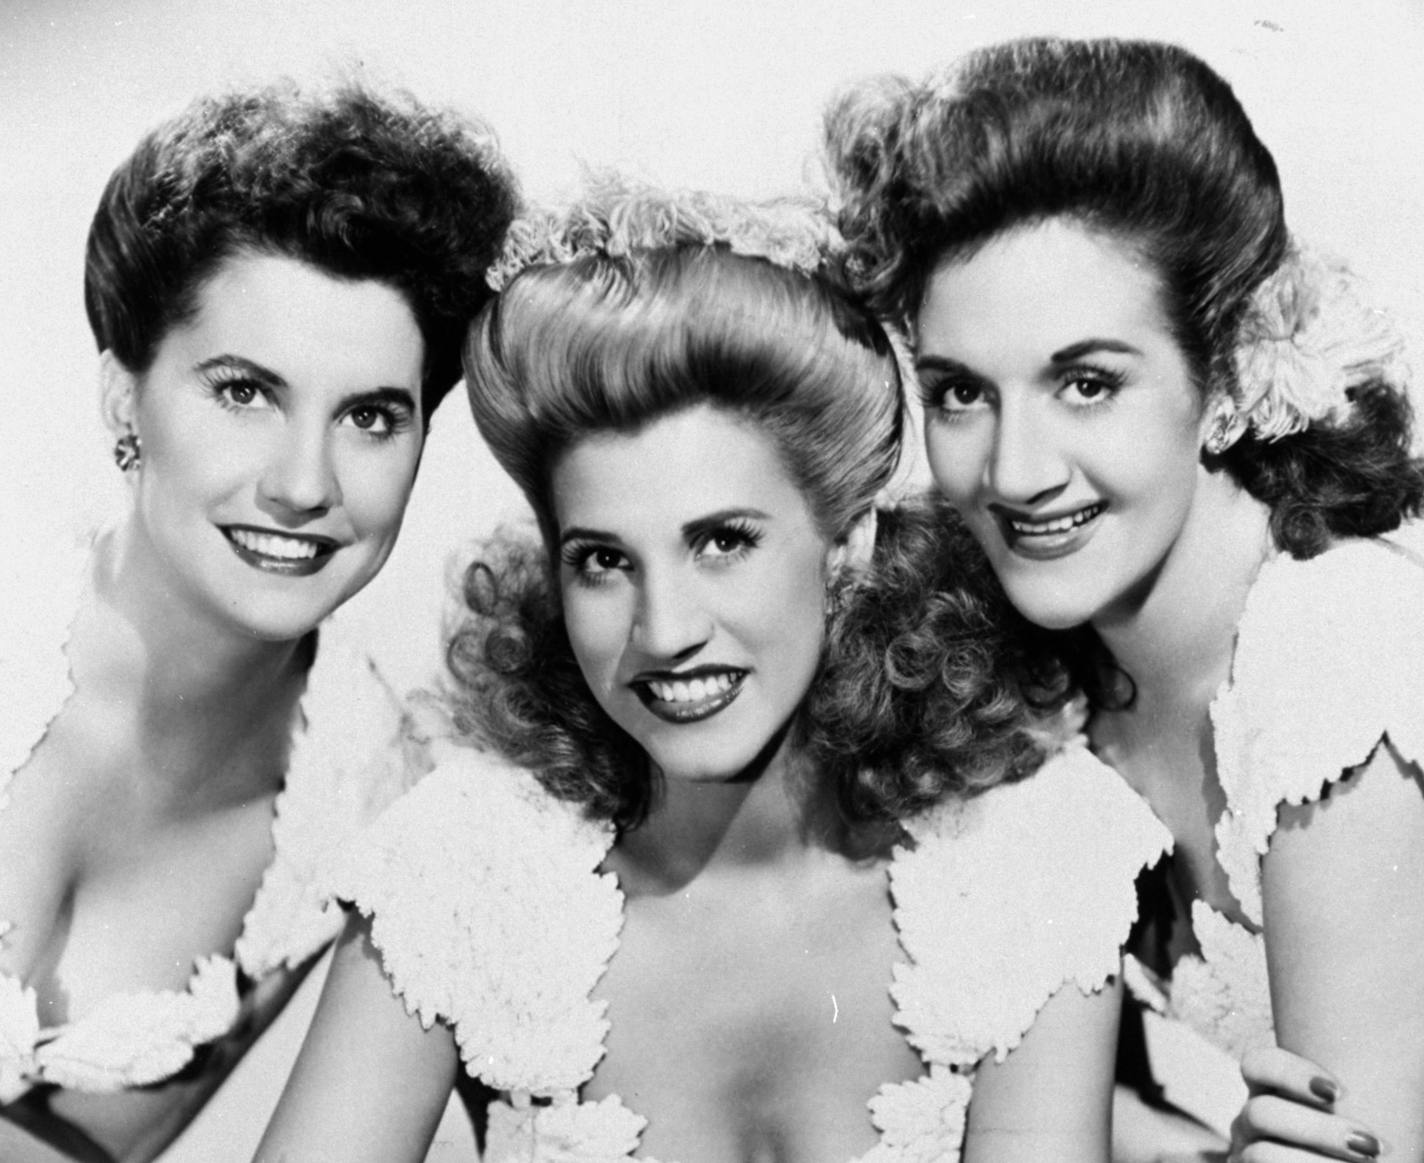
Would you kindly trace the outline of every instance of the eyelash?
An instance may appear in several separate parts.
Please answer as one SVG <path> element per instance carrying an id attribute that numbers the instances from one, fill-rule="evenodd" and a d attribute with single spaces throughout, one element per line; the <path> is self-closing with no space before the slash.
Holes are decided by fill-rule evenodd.
<path id="1" fill-rule="evenodd" d="M 232 399 L 230 394 L 233 390 L 241 388 L 250 389 L 254 394 L 270 400 L 268 390 L 245 376 L 233 374 L 215 373 L 206 377 L 206 382 L 209 390 L 219 405 L 232 412 L 242 412 L 251 410 L 252 402 L 240 403 Z"/>
<path id="2" fill-rule="evenodd" d="M 385 431 L 376 431 L 356 425 L 357 429 L 372 440 L 381 441 L 389 440 L 410 428 L 414 418 L 408 409 L 387 403 L 375 403 L 370 402 L 357 405 L 345 413 L 348 418 L 362 412 L 375 412 L 385 421 Z"/>
<path id="3" fill-rule="evenodd" d="M 1066 369 L 1060 374 L 1061 390 L 1065 390 L 1075 383 L 1089 384 L 1103 390 L 1103 394 L 1070 406 L 1082 409 L 1105 407 L 1111 404 L 1126 381 L 1126 376 L 1121 370 L 1090 364 L 1080 364 Z"/>
<path id="4" fill-rule="evenodd" d="M 563 547 L 560 558 L 563 565 L 573 571 L 574 577 L 578 584 L 591 587 L 607 585 L 608 575 L 622 567 L 615 565 L 595 571 L 589 569 L 589 564 L 597 554 L 606 553 L 626 560 L 622 552 L 600 543 L 583 543 L 573 542 Z"/>
<path id="5" fill-rule="evenodd" d="M 353 405 L 342 417 L 354 419 L 360 413 L 373 413 L 384 422 L 384 430 L 376 430 L 356 424 L 352 424 L 362 435 L 376 442 L 384 442 L 409 429 L 415 419 L 409 409 L 385 401 L 375 402 L 368 401 Z M 230 412 L 241 413 L 253 410 L 253 402 L 240 403 L 233 399 L 231 393 L 237 389 L 247 389 L 271 403 L 271 393 L 269 389 L 245 376 L 217 373 L 207 376 L 207 387 L 219 405 Z"/>
<path id="6" fill-rule="evenodd" d="M 975 407 L 974 403 L 953 407 L 947 406 L 947 402 L 952 394 L 959 389 L 973 389 L 979 392 L 981 399 L 986 390 L 983 386 L 969 381 L 948 378 L 937 382 L 923 383 L 921 393 L 921 404 L 931 415 L 933 421 L 952 424 L 962 422 L 964 416 Z"/>
<path id="7" fill-rule="evenodd" d="M 733 562 L 741 560 L 764 540 L 762 531 L 744 521 L 739 520 L 726 523 L 703 533 L 694 542 L 692 547 L 699 559 L 703 559 L 714 568 L 722 568 Z M 593 587 L 608 584 L 610 574 L 630 567 L 625 564 L 611 565 L 595 570 L 589 568 L 591 562 L 599 553 L 607 553 L 626 563 L 626 556 L 622 551 L 601 543 L 574 543 L 567 544 L 561 551 L 560 560 L 565 567 L 571 570 L 578 584 Z M 731 543 L 727 550 L 704 559 L 704 551 L 708 545 L 719 539 L 725 539 Z"/>
<path id="8" fill-rule="evenodd" d="M 1064 393 L 1074 384 L 1092 385 L 1102 390 L 1103 395 L 1068 403 L 1068 407 L 1085 411 L 1109 406 L 1127 380 L 1125 373 L 1116 369 L 1090 364 L 1079 364 L 1065 368 L 1058 373 L 1058 394 Z M 933 413 L 935 420 L 947 423 L 957 423 L 978 404 L 979 400 L 957 407 L 950 407 L 945 404 L 950 395 L 958 389 L 967 388 L 978 391 L 981 401 L 987 390 L 980 385 L 970 382 L 949 379 L 936 383 L 925 384 L 922 390 L 922 405 Z"/>
<path id="9" fill-rule="evenodd" d="M 744 520 L 733 520 L 705 532 L 694 545 L 700 557 L 705 548 L 716 540 L 725 538 L 732 542 L 732 546 L 726 552 L 715 555 L 711 560 L 721 564 L 743 559 L 749 552 L 761 544 L 764 535 L 762 531 Z"/>

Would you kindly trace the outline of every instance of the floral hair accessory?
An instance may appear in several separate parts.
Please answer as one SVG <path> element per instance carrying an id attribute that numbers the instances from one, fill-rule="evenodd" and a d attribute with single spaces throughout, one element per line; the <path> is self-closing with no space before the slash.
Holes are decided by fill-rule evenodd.
<path id="1" fill-rule="evenodd" d="M 1339 424 L 1351 410 L 1348 389 L 1373 379 L 1400 382 L 1408 377 L 1403 360 L 1403 340 L 1385 313 L 1368 305 L 1359 294 L 1359 280 L 1342 264 L 1294 243 L 1282 264 L 1254 293 L 1239 331 L 1236 360 L 1238 414 L 1247 419 L 1256 438 L 1269 441 L 1303 430 L 1315 423 Z"/>
<path id="2" fill-rule="evenodd" d="M 587 255 L 625 256 L 640 250 L 668 248 L 682 245 L 723 246 L 738 254 L 761 258 L 807 275 L 819 272 L 844 245 L 823 206 L 808 198 L 754 202 L 698 191 L 663 191 L 608 176 L 592 178 L 588 195 L 567 208 L 533 210 L 515 221 L 508 232 L 502 254 L 486 271 L 486 283 L 500 292 L 525 268 L 538 265 L 567 263 Z"/>

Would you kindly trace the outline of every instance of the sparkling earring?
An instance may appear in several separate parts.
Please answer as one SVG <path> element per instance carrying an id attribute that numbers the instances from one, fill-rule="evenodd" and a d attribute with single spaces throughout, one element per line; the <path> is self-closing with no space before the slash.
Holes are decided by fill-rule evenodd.
<path id="1" fill-rule="evenodd" d="M 141 445 L 139 439 L 135 433 L 128 431 L 118 438 L 114 446 L 113 453 L 116 464 L 121 471 L 126 472 L 138 466 L 141 460 Z"/>

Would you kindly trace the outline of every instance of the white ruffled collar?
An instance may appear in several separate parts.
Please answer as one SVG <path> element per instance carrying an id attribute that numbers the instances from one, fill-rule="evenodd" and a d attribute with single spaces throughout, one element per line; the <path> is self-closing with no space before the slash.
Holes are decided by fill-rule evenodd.
<path id="1" fill-rule="evenodd" d="M 1345 539 L 1311 559 L 1296 559 L 1278 550 L 1267 557 L 1250 589 L 1239 621 L 1230 674 L 1210 704 L 1218 778 L 1227 803 L 1215 827 L 1217 859 L 1246 918 L 1259 929 L 1263 923 L 1260 871 L 1281 803 L 1300 804 L 1317 798 L 1343 772 L 1367 759 L 1383 734 L 1412 757 L 1424 741 L 1416 715 L 1420 690 L 1412 628 L 1367 623 L 1350 597 L 1368 589 L 1395 597 L 1398 608 L 1416 616 L 1422 562 L 1410 546 L 1384 538 Z M 1375 671 L 1371 683 L 1357 683 L 1346 701 L 1318 677 L 1324 673 L 1340 676 L 1341 665 L 1368 656 Z M 1321 594 L 1332 595 L 1327 609 L 1318 609 Z M 1349 681 L 1355 681 L 1356 669 L 1347 665 Z"/>
<path id="2" fill-rule="evenodd" d="M 1218 777 L 1226 804 L 1215 827 L 1216 858 L 1250 927 L 1198 900 L 1191 902 L 1189 923 L 1200 951 L 1179 958 L 1168 980 L 1158 981 L 1136 959 L 1129 959 L 1129 989 L 1157 1011 L 1185 1023 L 1235 1057 L 1274 1038 L 1263 921 L 1261 867 L 1283 803 L 1298 804 L 1319 798 L 1328 784 L 1368 757 L 1384 734 L 1410 759 L 1424 753 L 1418 710 L 1424 691 L 1411 645 L 1418 640 L 1420 578 L 1424 576 L 1419 527 L 1390 538 L 1343 540 L 1315 557 L 1300 561 L 1278 551 L 1267 557 L 1250 589 L 1239 621 L 1230 674 L 1210 704 Z M 1382 614 L 1367 614 L 1359 594 L 1383 596 Z M 1357 658 L 1370 658 L 1367 672 L 1353 665 Z"/>
<path id="3" fill-rule="evenodd" d="M 461 1043 L 466 1061 L 479 1061 L 482 1078 L 509 1097 L 491 1105 L 486 1151 L 491 1160 L 523 1158 L 536 1147 L 534 1158 L 584 1163 L 632 1160 L 647 1121 L 614 1095 L 592 1103 L 577 1097 L 605 1052 L 606 1004 L 591 995 L 618 947 L 624 897 L 612 873 L 588 874 L 588 867 L 602 865 L 615 839 L 612 828 L 578 819 L 576 844 L 559 828 L 520 829 L 521 842 L 546 850 L 525 854 L 522 870 L 544 869 L 543 883 L 524 883 L 521 895 L 551 904 L 558 915 L 541 918 L 540 932 L 557 946 L 557 955 L 524 942 L 519 959 L 540 983 L 531 991 L 527 975 L 511 964 L 502 975 L 519 997 L 506 1005 L 489 1005 L 483 1012 L 508 1014 L 510 1028 L 492 1032 L 482 1022 L 477 1045 Z M 972 1086 L 970 1070 L 983 1052 L 951 1052 L 930 1025 L 935 1015 L 918 1004 L 917 975 L 929 972 L 907 958 L 894 967 L 896 999 L 912 999 L 908 1009 L 897 1008 L 895 1022 L 926 1061 L 927 1073 L 911 1081 L 884 1084 L 868 1103 L 870 1119 L 881 1135 L 881 1143 L 854 1163 L 942 1163 L 959 1157 Z M 916 865 L 934 866 L 933 847 L 950 839 L 941 824 L 928 822 L 914 829 L 917 841 L 897 846 L 887 867 L 898 934 L 920 929 L 919 920 L 937 916 L 938 877 L 912 871 Z M 530 778 L 525 796 L 542 813 L 576 816 L 576 810 L 551 798 Z M 577 918 L 578 941 L 566 940 L 569 919 Z"/>
<path id="4" fill-rule="evenodd" d="M 334 938 L 341 922 L 339 909 L 319 896 L 315 886 L 319 866 L 398 789 L 372 765 L 372 746 L 387 745 L 399 727 L 398 705 L 367 657 L 352 648 L 328 619 L 295 716 L 285 789 L 277 796 L 272 827 L 274 854 L 244 921 L 233 955 L 199 957 L 185 989 L 112 994 L 75 1021 L 49 1028 L 40 1026 L 36 992 L 11 975 L 0 974 L 0 1103 L 10 1102 L 38 1083 L 103 1093 L 160 1082 L 190 1062 L 196 1047 L 228 1033 L 241 1011 L 240 975 L 251 982 L 278 968 L 299 965 Z M 29 603 L 23 625 L 9 628 L 0 658 L 0 695 L 6 702 L 5 729 L 0 734 L 0 812 L 8 802 L 8 788 L 73 692 L 67 646 L 73 623 L 89 591 L 96 537 L 88 537 L 65 555 L 64 566 L 45 579 L 44 600 Z M 0 921 L 0 942 L 9 925 Z"/>
<path id="5" fill-rule="evenodd" d="M 382 817 L 331 871 L 328 887 L 370 918 L 370 936 L 394 990 L 427 1028 L 439 1019 L 451 1026 L 467 1071 L 504 1096 L 492 1103 L 485 1157 L 490 1162 L 610 1163 L 633 1158 L 647 1122 L 615 1096 L 583 1103 L 579 1094 L 605 1052 L 606 1003 L 593 994 L 618 947 L 625 903 L 615 878 L 603 870 L 614 832 L 547 792 L 533 773 L 455 740 L 433 743 L 434 770 Z M 1170 838 L 1140 798 L 1073 738 L 1032 777 L 963 801 L 949 801 L 906 826 L 912 840 L 894 850 L 886 868 L 901 959 L 888 969 L 896 1022 L 927 1067 L 918 1080 L 884 1085 L 867 1103 L 881 1141 L 859 1163 L 952 1163 L 959 1155 L 975 1066 L 990 1053 L 1001 1059 L 1017 1045 L 1041 1006 L 1066 982 L 1092 992 L 1119 971 L 1119 951 L 1137 911 L 1133 877 L 1158 859 Z M 1029 868 L 1020 856 L 1031 849 L 1042 857 Z"/>

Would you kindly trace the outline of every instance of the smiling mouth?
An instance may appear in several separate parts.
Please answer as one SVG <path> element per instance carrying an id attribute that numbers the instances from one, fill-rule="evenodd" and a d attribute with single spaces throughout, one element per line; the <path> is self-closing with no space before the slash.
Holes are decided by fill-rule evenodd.
<path id="1" fill-rule="evenodd" d="M 630 685 L 648 710 L 657 717 L 671 723 L 683 724 L 703 721 L 720 712 L 733 702 L 739 695 L 748 672 L 731 668 L 702 668 L 696 671 L 679 674 L 667 673 L 635 679 Z"/>
<path id="2" fill-rule="evenodd" d="M 1047 521 L 1031 521 L 1004 515 L 1004 522 L 1012 533 L 1019 537 L 1049 537 L 1067 533 L 1086 524 L 1095 518 L 1107 508 L 1106 503 L 1095 503 L 1070 514 Z"/>
<path id="3" fill-rule="evenodd" d="M 286 534 L 242 526 L 224 526 L 221 530 L 237 556 L 246 563 L 265 572 L 291 576 L 309 576 L 324 568 L 339 546 L 329 538 Z"/>
<path id="4" fill-rule="evenodd" d="M 1042 560 L 1058 558 L 1075 552 L 1085 544 L 1096 528 L 1096 520 L 1109 508 L 1105 502 L 1097 502 L 1063 515 L 1044 520 L 1034 520 L 1022 515 L 1000 509 L 995 512 L 1006 543 L 1016 553 L 1025 557 Z"/>

